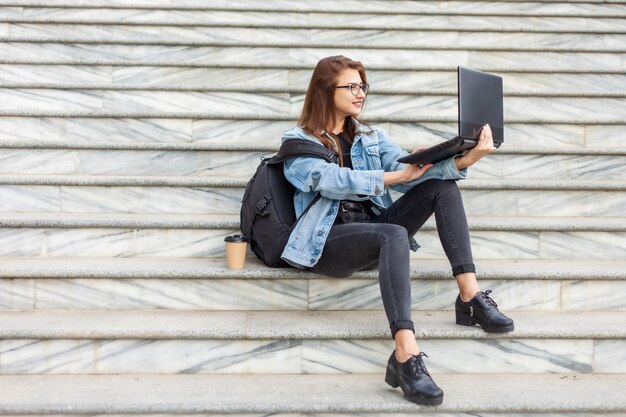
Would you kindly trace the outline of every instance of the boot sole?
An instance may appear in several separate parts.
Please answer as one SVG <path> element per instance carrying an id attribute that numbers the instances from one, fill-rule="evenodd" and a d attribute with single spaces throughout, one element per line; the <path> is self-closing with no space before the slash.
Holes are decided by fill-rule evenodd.
<path id="1" fill-rule="evenodd" d="M 411 396 L 403 393 L 405 399 L 414 403 L 422 405 L 438 405 L 442 404 L 443 400 L 443 396 L 437 397 Z M 400 386 L 391 370 L 387 369 L 385 378 L 385 382 L 393 388 L 397 388 Z"/>
<path id="2" fill-rule="evenodd" d="M 509 326 L 501 327 L 491 327 L 485 326 L 477 320 L 467 314 L 457 311 L 456 312 L 456 324 L 464 326 L 470 326 L 479 325 L 485 332 L 490 333 L 506 333 L 514 331 L 514 324 Z"/>

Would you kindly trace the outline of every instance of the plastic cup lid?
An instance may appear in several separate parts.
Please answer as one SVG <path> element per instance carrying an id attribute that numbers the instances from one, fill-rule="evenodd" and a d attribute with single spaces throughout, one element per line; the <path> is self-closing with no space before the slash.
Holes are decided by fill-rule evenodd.
<path id="1" fill-rule="evenodd" d="M 247 242 L 248 240 L 244 236 L 240 235 L 234 235 L 230 236 L 226 236 L 224 239 L 225 242 Z"/>

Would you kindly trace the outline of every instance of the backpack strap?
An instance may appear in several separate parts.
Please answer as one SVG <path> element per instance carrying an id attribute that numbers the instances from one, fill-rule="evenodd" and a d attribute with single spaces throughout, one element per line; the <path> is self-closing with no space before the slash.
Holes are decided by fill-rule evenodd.
<path id="1" fill-rule="evenodd" d="M 267 163 L 279 163 L 283 162 L 287 159 L 296 156 L 307 156 L 320 158 L 332 163 L 336 163 L 338 160 L 338 156 L 335 152 L 324 147 L 321 143 L 317 143 L 304 139 L 293 139 L 283 142 L 278 153 Z"/>
<path id="2" fill-rule="evenodd" d="M 284 162 L 287 159 L 296 156 L 303 156 L 316 157 L 325 160 L 330 163 L 338 163 L 338 155 L 321 144 L 316 143 L 305 139 L 291 139 L 282 143 L 278 153 L 266 162 L 269 164 L 275 164 Z M 317 201 L 321 198 L 321 194 L 318 192 L 296 220 L 293 226 L 294 228 L 299 221 Z"/>

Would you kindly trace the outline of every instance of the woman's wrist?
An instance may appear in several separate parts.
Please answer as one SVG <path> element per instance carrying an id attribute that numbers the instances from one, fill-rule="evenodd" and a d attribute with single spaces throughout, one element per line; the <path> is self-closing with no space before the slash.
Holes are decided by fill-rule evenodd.
<path id="1" fill-rule="evenodd" d="M 467 168 L 477 162 L 473 160 L 469 154 L 468 154 L 463 155 L 463 156 L 455 158 L 454 162 L 458 170 L 461 170 Z"/>
<path id="2" fill-rule="evenodd" d="M 384 185 L 387 186 L 407 182 L 408 180 L 403 170 L 399 171 L 384 172 L 383 177 Z"/>

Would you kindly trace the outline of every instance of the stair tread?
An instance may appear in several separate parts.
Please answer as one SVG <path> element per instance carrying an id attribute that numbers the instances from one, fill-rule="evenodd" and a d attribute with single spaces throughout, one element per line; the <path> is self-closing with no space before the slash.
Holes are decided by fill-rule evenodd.
<path id="1" fill-rule="evenodd" d="M 65 414 L 70 410 L 74 414 L 101 413 L 256 413 L 305 412 L 316 413 L 449 411 L 447 412 L 622 412 L 626 410 L 626 379 L 623 375 L 505 374 L 486 375 L 482 374 L 470 375 L 437 374 L 433 377 L 445 392 L 444 403 L 437 407 L 419 406 L 403 399 L 401 392 L 387 387 L 381 374 L 341 375 L 140 375 L 70 376 L 66 375 L 0 376 L 0 413 Z M 494 395 L 494 387 L 498 387 L 498 395 Z"/>
<path id="2" fill-rule="evenodd" d="M 90 214 L 72 213 L 0 213 L 0 228 L 19 227 L 42 228 L 193 228 L 220 229 L 238 229 L 240 220 L 239 214 L 170 214 L 94 213 Z M 510 231 L 626 231 L 626 217 L 532 217 L 522 216 L 518 217 L 496 216 L 468 216 L 468 222 L 470 230 L 493 231 L 503 230 Z M 431 217 L 420 230 L 427 231 L 436 230 L 435 220 Z"/>
<path id="3" fill-rule="evenodd" d="M 184 339 L 219 339 L 240 340 L 263 339 L 387 339 L 389 335 L 388 325 L 383 311 L 211 311 L 137 310 L 96 311 L 90 310 L 34 310 L 30 311 L 0 311 L 0 338 L 7 339 Z M 487 334 L 478 327 L 459 326 L 454 323 L 454 311 L 417 311 L 413 314 L 418 339 L 564 339 L 601 338 L 626 339 L 626 311 L 582 311 L 578 312 L 532 311 L 516 311 L 509 314 L 515 321 L 516 331 L 504 334 Z"/>
<path id="4" fill-rule="evenodd" d="M 201 1 L 188 0 L 171 3 L 156 0 L 148 1 L 133 1 L 113 2 L 104 0 L 94 1 L 66 1 L 12 0 L 9 4 L 14 6 L 31 7 L 39 7 L 46 6 L 80 8 L 123 8 L 178 10 L 253 11 L 298 12 L 343 12 L 353 4 L 361 6 L 352 8 L 357 13 L 395 14 L 400 13 L 439 15 L 501 15 L 524 16 L 564 16 L 615 17 L 626 15 L 626 8 L 618 2 L 595 0 L 586 0 L 583 4 L 573 3 L 556 3 L 539 0 L 502 2 L 458 1 L 447 2 L 445 7 L 441 7 L 441 2 L 435 1 L 412 2 L 402 1 L 390 3 L 385 1 L 370 1 L 363 4 L 343 1 L 339 2 L 328 0 L 311 3 L 283 2 L 268 2 L 260 0 L 252 0 L 233 2 L 225 0 L 213 1 L 209 4 Z"/>
<path id="5" fill-rule="evenodd" d="M 119 186 L 187 186 L 226 187 L 244 187 L 251 177 L 231 176 L 192 175 L 186 176 L 146 175 L 109 175 L 59 174 L 5 174 L 0 177 L 0 184 L 23 185 L 54 185 Z M 500 190 L 513 189 L 540 190 L 564 189 L 571 190 L 597 190 L 620 191 L 626 190 L 626 181 L 607 179 L 597 180 L 563 179 L 469 179 L 459 181 L 459 188 L 464 189 L 496 189 Z"/>
<path id="6" fill-rule="evenodd" d="M 292 268 L 268 268 L 249 254 L 244 270 L 230 270 L 226 268 L 224 259 L 212 258 L 33 258 L 23 257 L 15 258 L 3 257 L 0 278 L 71 278 L 186 279 L 315 279 L 326 278 L 316 273 Z M 622 280 L 626 278 L 626 260 L 583 260 L 482 260 L 478 266 L 478 272 L 483 279 L 583 280 Z M 450 267 L 446 260 L 420 260 L 411 261 L 411 275 L 413 279 L 450 279 Z M 357 272 L 351 277 L 357 279 L 377 279 L 378 274 L 377 270 Z"/>

